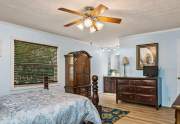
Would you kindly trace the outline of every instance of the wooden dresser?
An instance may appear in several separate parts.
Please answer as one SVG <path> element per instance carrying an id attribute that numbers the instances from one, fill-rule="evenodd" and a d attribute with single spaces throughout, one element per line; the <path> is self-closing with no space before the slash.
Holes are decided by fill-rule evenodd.
<path id="1" fill-rule="evenodd" d="M 116 101 L 118 104 L 118 100 L 125 101 L 125 102 L 138 103 L 146 105 L 150 105 L 155 107 L 158 109 L 161 104 L 161 81 L 157 78 L 151 78 L 127 77 L 119 77 L 117 78 L 116 79 Z"/>
<path id="2" fill-rule="evenodd" d="M 174 103 L 172 107 L 175 109 L 175 117 L 176 121 L 175 124 L 180 124 L 180 95 L 179 95 Z"/>
<path id="3" fill-rule="evenodd" d="M 72 52 L 65 55 L 65 80 L 66 78 L 65 85 L 65 92 L 77 94 L 85 96 L 90 98 L 91 96 L 91 91 L 90 72 L 90 62 L 91 56 L 85 51 L 75 51 L 77 52 Z"/>

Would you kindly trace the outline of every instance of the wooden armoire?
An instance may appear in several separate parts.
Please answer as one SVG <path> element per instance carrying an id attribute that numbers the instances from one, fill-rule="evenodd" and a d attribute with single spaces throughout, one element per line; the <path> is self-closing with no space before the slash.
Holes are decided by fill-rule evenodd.
<path id="1" fill-rule="evenodd" d="M 77 52 L 72 52 L 65 55 L 65 92 L 70 93 L 72 93 L 82 95 L 90 98 L 91 96 L 91 88 L 90 73 L 91 75 L 90 64 L 91 56 L 85 51 L 75 51 Z"/>

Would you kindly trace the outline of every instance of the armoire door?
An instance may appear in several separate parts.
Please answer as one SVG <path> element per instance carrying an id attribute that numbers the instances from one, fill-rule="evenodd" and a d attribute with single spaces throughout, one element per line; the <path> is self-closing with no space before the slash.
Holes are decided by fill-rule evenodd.
<path id="1" fill-rule="evenodd" d="M 76 59 L 75 63 L 76 79 L 77 84 L 80 85 L 90 84 L 90 61 L 89 57 L 85 54 L 80 54 L 82 55 L 79 55 Z"/>

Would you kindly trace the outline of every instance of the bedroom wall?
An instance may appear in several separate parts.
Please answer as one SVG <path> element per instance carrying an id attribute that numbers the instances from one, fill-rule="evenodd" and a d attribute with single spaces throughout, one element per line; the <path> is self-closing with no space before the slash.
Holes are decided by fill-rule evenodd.
<path id="1" fill-rule="evenodd" d="M 31 42 L 40 43 L 50 45 L 58 46 L 59 50 L 58 53 L 58 57 L 59 63 L 58 68 L 59 76 L 58 74 L 59 80 L 58 84 L 61 85 L 61 91 L 64 92 L 65 74 L 65 64 L 64 55 L 68 53 L 69 52 L 79 50 L 85 50 L 89 52 L 93 57 L 92 58 L 91 64 L 92 74 L 96 74 L 98 75 L 100 80 L 99 79 L 100 92 L 102 89 L 102 76 L 103 64 L 101 64 L 101 60 L 102 61 L 104 57 L 102 56 L 105 54 L 101 54 L 101 50 L 100 52 L 98 47 L 92 46 L 81 41 L 76 40 L 69 38 L 64 37 L 45 32 L 40 31 L 25 27 L 12 24 L 5 22 L 0 22 L 0 71 L 0 95 L 3 95 L 16 92 L 19 92 L 27 89 L 26 87 L 24 88 L 13 88 L 13 45 L 14 39 Z"/>
<path id="2" fill-rule="evenodd" d="M 22 40 L 25 41 L 45 44 L 54 45 L 59 47 L 59 53 L 58 57 L 60 61 L 59 62 L 59 80 L 58 84 L 61 85 L 61 91 L 64 92 L 64 84 L 65 80 L 64 75 L 65 77 L 64 70 L 64 55 L 71 51 L 80 50 L 85 50 L 89 52 L 93 56 L 91 70 L 92 68 L 92 74 L 97 74 L 99 77 L 99 90 L 103 92 L 103 85 L 102 78 L 103 80 L 103 75 L 107 75 L 107 55 L 109 54 L 101 50 L 95 46 L 90 46 L 89 44 L 85 44 L 84 42 L 45 32 L 40 31 L 25 27 L 0 21 L 0 81 L 0 96 L 11 93 L 23 91 L 24 88 L 16 89 L 14 90 L 12 87 L 12 77 L 13 53 L 12 48 L 14 39 Z M 136 71 L 136 45 L 141 44 L 155 42 L 159 42 L 159 54 L 160 76 L 162 78 L 163 88 L 163 106 L 170 106 L 174 100 L 177 95 L 177 48 L 177 42 L 180 42 L 180 29 L 173 30 L 167 31 L 143 34 L 126 37 L 122 38 L 119 38 L 120 44 L 121 49 L 115 52 L 120 54 L 121 58 L 124 56 L 128 56 L 130 59 L 130 64 L 127 68 L 127 76 L 142 76 L 142 71 Z M 116 42 L 113 41 L 111 45 L 117 44 L 117 40 Z M 123 71 L 122 65 L 120 70 Z"/>
<path id="3" fill-rule="evenodd" d="M 157 32 L 137 35 L 125 37 L 123 38 L 119 38 L 120 46 L 120 50 L 116 51 L 116 53 L 120 53 L 121 59 L 125 56 L 129 57 L 130 61 L 130 65 L 127 66 L 127 75 L 130 76 L 143 76 L 143 72 L 141 71 L 136 70 L 136 45 L 143 44 L 151 43 L 154 42 L 159 43 L 159 61 L 160 73 L 159 75 L 162 79 L 162 94 L 163 106 L 171 106 L 176 97 L 178 92 L 177 89 L 177 49 L 180 49 L 180 48 L 177 48 L 177 42 L 180 42 L 180 29 L 176 29 L 172 30 Z M 121 72 L 123 73 L 123 68 L 121 68 Z"/>

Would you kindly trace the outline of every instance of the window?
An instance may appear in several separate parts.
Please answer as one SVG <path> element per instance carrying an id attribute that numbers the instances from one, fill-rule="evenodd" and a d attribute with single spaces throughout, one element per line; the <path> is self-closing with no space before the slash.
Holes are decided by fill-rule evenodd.
<path id="1" fill-rule="evenodd" d="M 39 44 L 26 42 L 22 41 L 15 40 L 14 43 L 15 52 L 14 53 L 14 85 L 21 85 L 36 84 L 43 83 L 44 77 L 44 76 L 48 76 L 50 82 L 57 82 L 57 47 Z"/>

